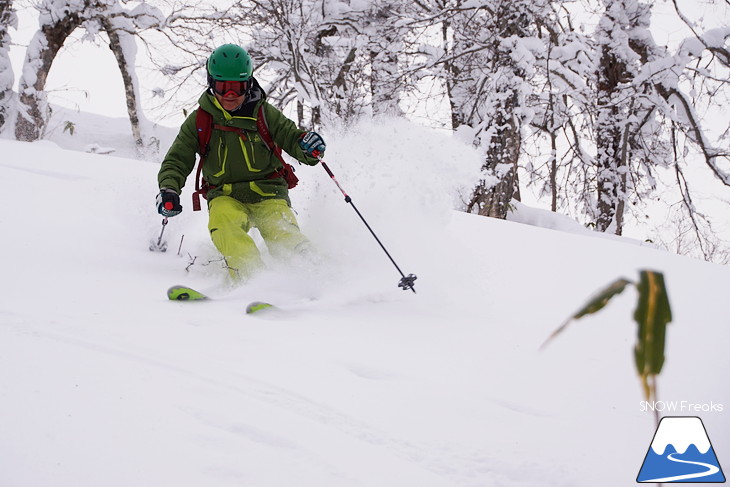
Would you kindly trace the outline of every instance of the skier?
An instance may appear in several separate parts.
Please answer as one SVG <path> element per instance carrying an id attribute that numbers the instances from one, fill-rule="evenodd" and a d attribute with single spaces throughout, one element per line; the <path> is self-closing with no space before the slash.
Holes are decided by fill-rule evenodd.
<path id="1" fill-rule="evenodd" d="M 266 102 L 266 95 L 253 75 L 253 63 L 247 51 L 235 44 L 225 44 L 214 50 L 207 61 L 207 90 L 200 96 L 198 109 L 210 113 L 214 124 L 207 147 L 202 172 L 209 213 L 208 229 L 213 243 L 224 257 L 234 282 L 245 281 L 264 266 L 260 253 L 248 232 L 253 226 L 258 229 L 272 255 L 281 258 L 309 252 L 312 245 L 299 229 L 288 195 L 288 184 L 281 172 L 282 161 L 267 145 L 265 136 L 260 133 L 261 123 L 256 121 L 263 115 L 271 139 L 292 157 L 307 165 L 315 165 L 326 149 L 325 142 L 317 132 L 301 130 L 279 110 Z M 188 116 L 162 162 L 158 177 L 160 191 L 156 199 L 157 211 L 165 217 L 172 217 L 182 212 L 179 196 L 187 178 L 195 166 L 196 156 L 201 150 L 198 134 L 201 129 L 195 111 Z"/>

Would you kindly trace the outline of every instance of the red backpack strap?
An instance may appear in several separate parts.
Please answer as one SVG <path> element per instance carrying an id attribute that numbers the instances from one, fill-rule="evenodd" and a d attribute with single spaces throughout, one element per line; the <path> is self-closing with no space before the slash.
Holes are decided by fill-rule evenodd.
<path id="1" fill-rule="evenodd" d="M 258 114 L 256 121 L 257 130 L 262 140 L 268 149 L 273 152 L 282 164 L 282 168 L 272 174 L 271 178 L 276 178 L 281 177 L 286 181 L 289 189 L 294 188 L 298 183 L 298 179 L 294 172 L 294 168 L 283 159 L 281 147 L 276 144 L 269 130 L 264 111 L 264 104 L 259 105 Z"/>
<path id="2" fill-rule="evenodd" d="M 196 112 L 196 128 L 199 145 L 199 159 L 195 179 L 195 191 L 192 196 L 193 198 L 193 210 L 198 212 L 201 208 L 200 201 L 200 196 L 206 199 L 208 188 L 207 183 L 201 178 L 202 168 L 209 151 L 209 145 L 212 134 L 213 122 L 212 115 L 204 110 L 199 106 Z"/>
<path id="3" fill-rule="evenodd" d="M 259 105 L 258 115 L 256 121 L 257 129 L 261 138 L 265 144 L 267 148 L 275 154 L 284 165 L 285 163 L 281 154 L 282 150 L 274 141 L 270 133 L 266 119 L 263 104 Z"/>

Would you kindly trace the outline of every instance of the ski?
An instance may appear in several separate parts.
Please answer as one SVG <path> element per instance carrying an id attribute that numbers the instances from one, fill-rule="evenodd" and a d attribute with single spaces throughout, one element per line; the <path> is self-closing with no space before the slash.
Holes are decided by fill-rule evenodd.
<path id="1" fill-rule="evenodd" d="M 167 291 L 167 295 L 170 300 L 185 301 L 193 301 L 206 300 L 210 299 L 208 296 L 191 288 L 184 286 L 177 285 L 170 287 Z"/>
<path id="2" fill-rule="evenodd" d="M 275 306 L 266 302 L 256 301 L 249 304 L 246 308 L 246 313 L 251 314 L 262 311 L 267 310 L 273 310 L 277 309 Z"/>
<path id="3" fill-rule="evenodd" d="M 170 287 L 167 291 L 168 300 L 179 301 L 194 301 L 213 300 L 210 297 L 196 290 L 186 286 L 178 285 Z M 258 313 L 265 310 L 273 310 L 280 309 L 270 303 L 259 301 L 255 301 L 248 304 L 245 309 L 246 314 L 251 314 Z"/>

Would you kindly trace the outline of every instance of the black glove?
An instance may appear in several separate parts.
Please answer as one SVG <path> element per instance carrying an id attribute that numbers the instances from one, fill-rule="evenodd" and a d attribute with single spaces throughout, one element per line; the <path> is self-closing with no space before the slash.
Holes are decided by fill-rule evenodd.
<path id="1" fill-rule="evenodd" d="M 166 217 L 172 217 L 177 215 L 182 212 L 182 207 L 180 203 L 179 195 L 174 191 L 168 188 L 161 188 L 160 192 L 157 196 L 156 201 L 157 209 L 158 213 Z"/>
<path id="2" fill-rule="evenodd" d="M 316 158 L 322 157 L 326 149 L 326 145 L 322 137 L 318 133 L 311 131 L 302 135 L 299 144 L 303 151 L 309 155 Z"/>

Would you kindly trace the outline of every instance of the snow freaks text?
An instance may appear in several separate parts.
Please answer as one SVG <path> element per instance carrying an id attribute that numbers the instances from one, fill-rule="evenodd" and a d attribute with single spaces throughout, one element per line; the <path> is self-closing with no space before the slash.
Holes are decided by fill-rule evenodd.
<path id="1" fill-rule="evenodd" d="M 715 412 L 719 413 L 724 411 L 724 405 L 720 403 L 697 403 L 681 400 L 683 401 L 640 401 L 640 412 L 652 412 L 656 411 L 660 412 L 679 413 L 701 413 L 699 412 L 710 413 Z"/>

